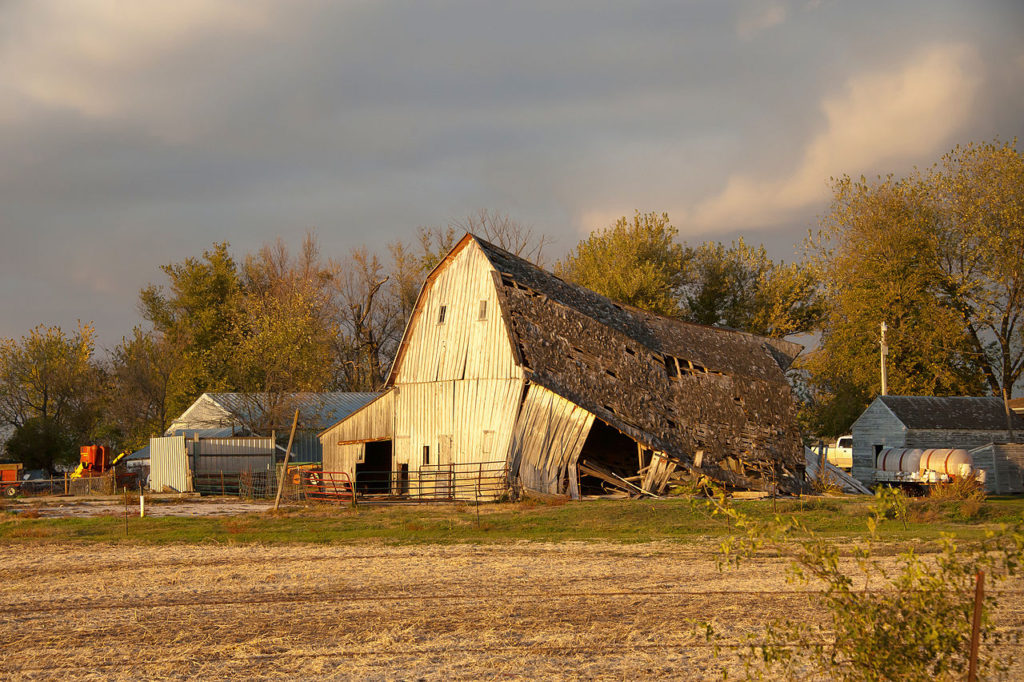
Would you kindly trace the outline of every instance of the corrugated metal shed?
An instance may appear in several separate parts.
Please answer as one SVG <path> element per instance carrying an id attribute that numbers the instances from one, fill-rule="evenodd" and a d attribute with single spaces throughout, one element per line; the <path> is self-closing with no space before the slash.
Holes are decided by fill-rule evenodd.
<path id="1" fill-rule="evenodd" d="M 293 461 L 321 461 L 322 449 L 317 433 L 362 407 L 380 394 L 369 392 L 328 392 L 323 393 L 266 394 L 250 393 L 205 393 L 171 424 L 164 435 L 184 435 L 190 440 L 197 438 L 223 438 L 253 435 L 269 436 L 272 432 L 276 432 L 279 454 L 284 455 L 294 411 L 299 409 L 299 422 L 291 457 Z"/>
<path id="2" fill-rule="evenodd" d="M 189 441 L 191 458 L 195 474 L 221 474 L 233 476 L 243 472 L 273 471 L 275 456 L 275 448 L 273 440 L 268 437 L 235 437 L 233 438 L 212 438 Z"/>
<path id="3" fill-rule="evenodd" d="M 299 429 L 320 431 L 363 406 L 379 394 L 371 392 L 330 392 L 326 393 L 298 393 L 281 395 L 233 393 L 204 393 L 179 417 L 173 422 L 164 435 L 179 435 L 207 437 L 227 437 L 253 431 L 282 430 L 289 428 L 294 410 L 299 409 Z"/>
<path id="4" fill-rule="evenodd" d="M 150 488 L 155 491 L 161 491 L 166 487 L 181 492 L 189 492 L 193 490 L 191 473 L 189 469 L 189 457 L 184 436 L 168 436 L 160 438 L 152 438 L 150 442 L 150 460 L 151 466 L 149 484 Z"/>
<path id="5" fill-rule="evenodd" d="M 975 466 L 983 469 L 987 472 L 985 487 L 989 493 L 1006 494 L 1024 493 L 1024 443 L 990 443 L 970 451 Z"/>

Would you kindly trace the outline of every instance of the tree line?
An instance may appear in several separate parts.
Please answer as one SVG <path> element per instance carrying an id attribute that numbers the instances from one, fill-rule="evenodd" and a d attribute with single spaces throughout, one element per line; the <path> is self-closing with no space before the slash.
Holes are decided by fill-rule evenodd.
<path id="1" fill-rule="evenodd" d="M 794 262 L 772 261 L 763 246 L 709 241 L 692 245 L 682 242 L 667 213 L 638 211 L 592 233 L 551 266 L 556 275 L 623 302 L 663 315 L 775 337 L 812 334 L 811 348 L 790 371 L 806 433 L 824 437 L 843 433 L 879 391 L 879 324 L 888 323 L 890 393 L 923 395 L 1011 395 L 1024 366 L 1024 158 L 1013 143 L 997 141 L 956 147 L 930 168 L 899 177 L 832 179 L 833 200 Z M 161 432 L 204 391 L 247 392 L 269 400 L 248 415 L 256 432 L 283 427 L 285 407 L 278 398 L 294 391 L 372 391 L 382 385 L 425 276 L 467 230 L 544 267 L 551 240 L 507 216 L 483 211 L 444 227 L 420 228 L 415 241 L 390 243 L 383 254 L 357 247 L 342 258 L 324 258 L 312 233 L 294 254 L 281 238 L 238 260 L 225 242 L 214 244 L 201 255 L 161 267 L 162 281 L 144 287 L 139 296 L 140 323 L 102 358 L 97 353 L 94 327 L 83 323 L 73 332 L 40 325 L 19 339 L 0 339 L 0 422 L 14 430 L 6 444 L 7 454 L 42 468 L 73 458 L 78 443 L 98 442 L 134 449 Z"/>

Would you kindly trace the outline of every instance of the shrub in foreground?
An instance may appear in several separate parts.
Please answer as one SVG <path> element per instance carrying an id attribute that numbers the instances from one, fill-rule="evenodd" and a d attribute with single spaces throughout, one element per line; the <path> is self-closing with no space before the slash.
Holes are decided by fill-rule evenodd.
<path id="1" fill-rule="evenodd" d="M 756 519 L 734 507 L 722 491 L 709 484 L 707 507 L 712 514 L 729 520 L 737 532 L 723 543 L 720 567 L 739 563 L 759 552 L 771 550 L 791 557 L 791 580 L 819 589 L 808 593 L 825 616 L 821 624 L 776 620 L 766 623 L 764 631 L 752 638 L 743 658 L 748 679 L 765 679 L 818 677 L 842 680 L 927 680 L 964 679 L 967 673 L 976 573 L 984 570 L 987 588 L 981 630 L 979 669 L 983 675 L 997 674 L 1012 662 L 994 658 L 992 650 L 1018 634 L 997 630 L 990 617 L 999 594 L 990 588 L 1020 573 L 1024 558 L 1024 524 L 988 532 L 981 542 L 961 545 L 945 535 L 937 555 L 922 557 L 909 550 L 894 563 L 883 559 L 874 551 L 887 514 L 905 520 L 906 506 L 886 495 L 877 499 L 868 522 L 869 540 L 854 548 L 852 561 L 842 560 L 837 543 L 816 535 L 793 518 Z M 903 509 L 893 515 L 893 504 Z"/>

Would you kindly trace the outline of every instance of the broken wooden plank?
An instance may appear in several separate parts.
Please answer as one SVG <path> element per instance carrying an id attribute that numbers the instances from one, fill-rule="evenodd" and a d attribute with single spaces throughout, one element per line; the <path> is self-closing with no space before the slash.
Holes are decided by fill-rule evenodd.
<path id="1" fill-rule="evenodd" d="M 639 495 L 645 495 L 653 497 L 657 496 L 633 484 L 614 473 L 597 464 L 586 461 L 582 461 L 578 463 L 579 471 L 583 474 L 592 476 L 600 479 L 616 487 L 631 493 Z"/>

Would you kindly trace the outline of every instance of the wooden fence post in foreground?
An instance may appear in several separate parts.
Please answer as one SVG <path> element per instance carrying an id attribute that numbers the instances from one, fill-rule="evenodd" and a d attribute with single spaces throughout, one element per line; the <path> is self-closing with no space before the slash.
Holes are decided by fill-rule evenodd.
<path id="1" fill-rule="evenodd" d="M 281 474 L 278 481 L 278 487 L 275 500 L 274 508 L 275 512 L 279 507 L 280 502 L 292 445 L 297 425 L 299 410 L 296 408 L 283 464 Z"/>
<path id="2" fill-rule="evenodd" d="M 979 570 L 976 575 L 976 586 L 970 645 L 970 652 L 968 678 L 968 682 L 977 682 L 977 667 L 979 647 L 981 617 L 984 597 L 984 571 Z"/>

